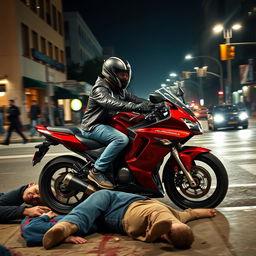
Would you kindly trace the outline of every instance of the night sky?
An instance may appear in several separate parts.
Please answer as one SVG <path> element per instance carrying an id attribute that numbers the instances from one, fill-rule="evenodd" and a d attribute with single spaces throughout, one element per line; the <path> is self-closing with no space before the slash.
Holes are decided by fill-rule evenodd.
<path id="1" fill-rule="evenodd" d="M 114 0 L 63 0 L 63 5 L 64 11 L 79 11 L 79 12 L 101 45 L 114 47 L 115 55 L 125 58 L 129 61 L 132 67 L 133 76 L 130 88 L 133 93 L 141 97 L 147 98 L 149 93 L 159 88 L 161 83 L 166 83 L 165 80 L 172 71 L 180 74 L 182 70 L 192 70 L 193 66 L 184 60 L 184 56 L 188 53 L 192 53 L 196 43 L 198 32 L 198 27 L 200 12 L 200 0 L 160 0 L 156 1 L 142 0 L 118 1 Z"/>

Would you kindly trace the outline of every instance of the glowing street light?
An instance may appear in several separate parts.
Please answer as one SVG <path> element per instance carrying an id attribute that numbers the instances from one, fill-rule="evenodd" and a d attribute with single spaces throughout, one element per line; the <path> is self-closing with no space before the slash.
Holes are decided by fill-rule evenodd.
<path id="1" fill-rule="evenodd" d="M 177 74 L 175 73 L 170 73 L 169 76 L 172 77 L 177 77 Z"/>
<path id="2" fill-rule="evenodd" d="M 215 33 L 219 33 L 219 32 L 223 31 L 224 27 L 222 26 L 224 25 L 218 24 L 214 26 L 213 29 L 213 30 Z"/>

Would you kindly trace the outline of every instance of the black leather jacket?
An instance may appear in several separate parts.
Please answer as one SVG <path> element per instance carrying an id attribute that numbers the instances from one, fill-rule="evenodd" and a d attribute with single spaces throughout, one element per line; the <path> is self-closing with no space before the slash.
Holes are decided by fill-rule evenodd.
<path id="1" fill-rule="evenodd" d="M 99 76 L 96 82 L 92 89 L 91 93 L 89 97 L 89 101 L 87 106 L 87 110 L 84 115 L 81 124 L 81 128 L 86 131 L 90 131 L 94 129 L 97 125 L 102 124 L 107 124 L 110 118 L 118 112 L 139 112 L 138 104 L 144 102 L 149 102 L 134 95 L 133 95 L 126 90 L 119 91 L 117 92 L 113 91 L 106 81 Z"/>

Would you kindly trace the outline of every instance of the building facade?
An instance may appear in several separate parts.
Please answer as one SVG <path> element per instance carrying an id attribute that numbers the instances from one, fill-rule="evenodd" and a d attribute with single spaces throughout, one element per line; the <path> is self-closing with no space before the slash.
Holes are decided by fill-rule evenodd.
<path id="1" fill-rule="evenodd" d="M 32 100 L 37 100 L 42 107 L 45 103 L 50 102 L 50 98 L 54 95 L 54 90 L 52 86 L 49 90 L 49 82 L 56 84 L 66 80 L 65 56 L 64 33 L 62 7 L 61 0 L 4 0 L 0 2 L 0 15 L 1 19 L 0 26 L 1 37 L 0 44 L 0 80 L 1 88 L 0 105 L 8 106 L 8 99 L 14 99 L 17 106 L 20 107 L 22 115 L 21 117 L 24 124 L 29 123 L 28 114 Z"/>
<path id="2" fill-rule="evenodd" d="M 103 52 L 102 48 L 97 40 L 83 19 L 78 12 L 64 12 L 64 24 L 65 36 L 66 52 L 67 64 L 69 65 L 72 63 L 83 65 L 87 61 L 102 56 Z"/>

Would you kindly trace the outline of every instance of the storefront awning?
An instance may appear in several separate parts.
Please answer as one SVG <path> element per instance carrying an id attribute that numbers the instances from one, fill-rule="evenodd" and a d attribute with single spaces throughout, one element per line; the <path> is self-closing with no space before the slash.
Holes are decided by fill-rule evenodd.
<path id="1" fill-rule="evenodd" d="M 47 88 L 47 86 L 46 82 L 45 82 L 38 80 L 26 77 L 23 77 L 23 80 L 24 88 L 45 88 L 43 89 Z"/>
<path id="2" fill-rule="evenodd" d="M 54 94 L 57 99 L 73 99 L 78 97 L 78 96 L 75 92 L 62 87 L 56 86 L 54 86 Z"/>

